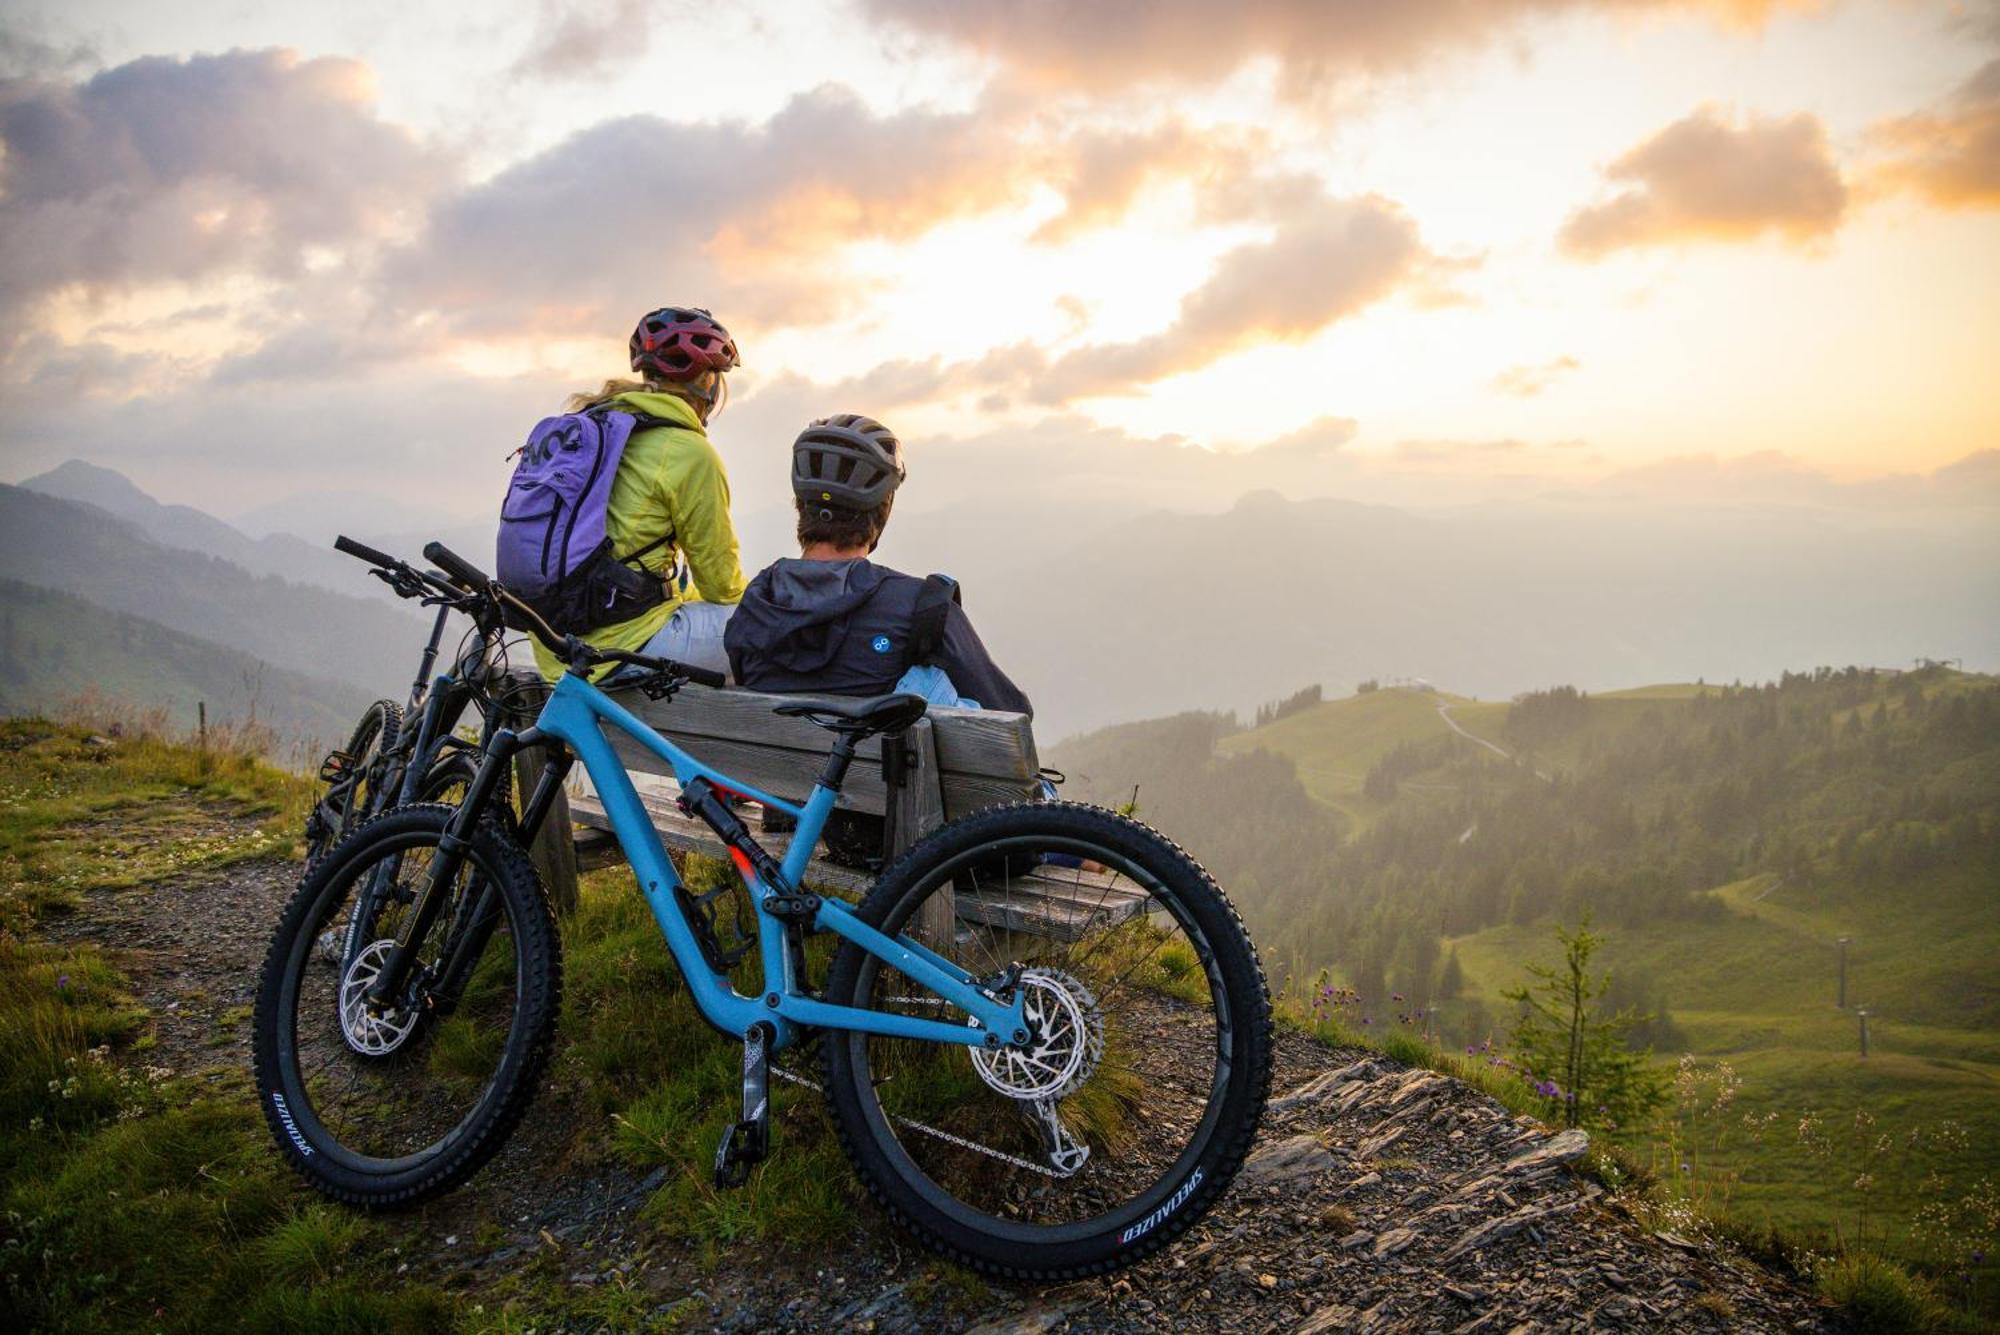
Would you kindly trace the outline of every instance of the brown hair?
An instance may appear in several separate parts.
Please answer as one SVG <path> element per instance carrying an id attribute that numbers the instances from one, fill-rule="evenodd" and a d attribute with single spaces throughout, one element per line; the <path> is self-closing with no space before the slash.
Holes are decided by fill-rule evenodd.
<path id="1" fill-rule="evenodd" d="M 893 494 L 872 511 L 859 511 L 829 506 L 795 497 L 798 518 L 797 537 L 802 549 L 818 543 L 826 543 L 844 551 L 864 546 L 872 553 L 884 532 L 894 501 Z"/>

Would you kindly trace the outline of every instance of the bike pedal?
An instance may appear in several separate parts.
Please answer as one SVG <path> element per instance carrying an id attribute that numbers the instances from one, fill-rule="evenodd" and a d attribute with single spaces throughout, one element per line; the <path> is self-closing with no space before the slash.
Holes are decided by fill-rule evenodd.
<path id="1" fill-rule="evenodd" d="M 748 1181 L 750 1168 L 768 1157 L 769 1143 L 767 1123 L 761 1120 L 747 1120 L 732 1124 L 726 1129 L 717 1150 L 714 1168 L 714 1182 L 718 1189 L 737 1189 Z"/>
<path id="2" fill-rule="evenodd" d="M 319 781 L 323 783 L 331 783 L 346 776 L 353 765 L 354 757 L 346 752 L 337 750 L 331 752 L 323 759 L 319 773 Z"/>

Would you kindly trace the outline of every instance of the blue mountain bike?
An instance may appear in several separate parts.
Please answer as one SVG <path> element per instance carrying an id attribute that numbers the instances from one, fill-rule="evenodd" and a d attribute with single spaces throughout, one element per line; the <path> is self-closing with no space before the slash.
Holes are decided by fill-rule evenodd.
<path id="1" fill-rule="evenodd" d="M 524 850 L 575 758 L 582 761 L 700 1014 L 743 1047 L 743 1110 L 716 1151 L 717 1185 L 737 1186 L 770 1150 L 768 1083 L 774 1055 L 818 1050 L 818 1083 L 854 1169 L 890 1215 L 938 1252 L 996 1276 L 1045 1281 L 1106 1272 L 1158 1251 L 1209 1210 L 1238 1170 L 1261 1120 L 1271 1076 L 1270 1008 L 1264 977 L 1237 915 L 1203 867 L 1165 837 L 1118 812 L 1060 801 L 986 808 L 938 828 L 895 861 L 856 905 L 814 892 L 803 875 L 862 741 L 905 731 L 926 709 L 913 695 L 788 702 L 778 708 L 826 727 L 831 741 L 818 781 L 801 804 L 737 783 L 666 740 L 588 679 L 589 671 L 616 662 L 624 688 L 667 700 L 689 683 L 721 685 L 716 675 L 663 659 L 597 650 L 554 631 L 497 584 L 489 590 L 569 665 L 531 729 L 495 732 L 461 804 L 398 807 L 352 831 L 307 872 L 276 933 L 259 983 L 254 1050 L 259 1097 L 281 1153 L 322 1194 L 353 1205 L 384 1208 L 423 1200 L 461 1183 L 497 1151 L 529 1106 L 551 1045 L 562 979 L 558 940 L 544 890 Z M 728 847 L 754 911 L 754 955 L 723 951 L 710 908 L 683 885 L 607 735 L 614 730 L 672 767 L 683 809 L 702 818 Z M 384 881 L 399 888 L 376 918 L 376 937 L 348 961 L 329 961 L 313 942 Z M 554 754 L 517 819 L 494 801 L 516 752 L 539 744 Z M 792 818 L 797 829 L 782 859 L 760 846 L 737 811 L 746 800 Z M 434 543 L 425 556 L 468 586 L 490 587 L 480 573 Z"/>

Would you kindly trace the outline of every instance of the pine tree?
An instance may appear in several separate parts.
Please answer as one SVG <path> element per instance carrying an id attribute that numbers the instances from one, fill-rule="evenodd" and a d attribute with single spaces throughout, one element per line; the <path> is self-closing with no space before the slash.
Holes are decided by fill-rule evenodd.
<path id="1" fill-rule="evenodd" d="M 1523 1007 L 1512 1034 L 1517 1061 L 1564 1125 L 1600 1124 L 1633 1125 L 1666 1101 L 1665 1077 L 1650 1063 L 1651 1049 L 1633 1051 L 1625 1039 L 1639 1017 L 1629 1008 L 1605 1015 L 1596 1004 L 1609 987 L 1609 973 L 1591 974 L 1590 962 L 1603 940 L 1590 931 L 1590 915 L 1586 910 L 1575 932 L 1554 928 L 1565 955 L 1560 965 L 1529 964 L 1533 983 L 1502 994 Z"/>

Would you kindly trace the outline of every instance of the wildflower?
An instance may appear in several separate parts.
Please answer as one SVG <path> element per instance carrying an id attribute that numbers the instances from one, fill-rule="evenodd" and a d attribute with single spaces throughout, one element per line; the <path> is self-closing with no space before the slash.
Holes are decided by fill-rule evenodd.
<path id="1" fill-rule="evenodd" d="M 66 973 L 58 976 L 56 983 L 58 990 L 67 990 L 70 984 L 70 977 Z"/>
<path id="2" fill-rule="evenodd" d="M 1467 1045 L 1465 1051 L 1467 1055 L 1475 1055 L 1476 1050 L 1474 1046 L 1470 1045 Z"/>
<path id="3" fill-rule="evenodd" d="M 1691 1163 L 1688 1161 L 1682 1161 L 1680 1164 L 1680 1171 L 1684 1174 L 1691 1174 Z"/>

